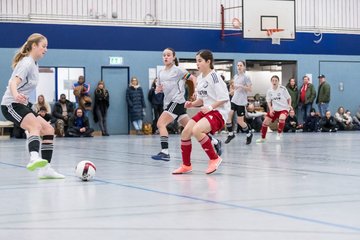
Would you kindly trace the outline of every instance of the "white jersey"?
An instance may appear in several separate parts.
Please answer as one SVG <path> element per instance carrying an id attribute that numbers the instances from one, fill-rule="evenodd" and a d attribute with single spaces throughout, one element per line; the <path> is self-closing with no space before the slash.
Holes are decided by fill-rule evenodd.
<path id="1" fill-rule="evenodd" d="M 16 66 L 13 72 L 9 81 L 15 77 L 17 77 L 21 79 L 20 83 L 17 87 L 17 91 L 22 94 L 29 98 L 31 93 L 35 90 L 39 79 L 39 72 L 37 63 L 35 62 L 33 58 L 29 57 L 25 57 L 19 61 Z M 8 86 L 2 99 L 1 104 L 2 105 L 8 105 L 12 103 L 15 103 L 16 101 L 11 93 L 9 86 Z"/>
<path id="2" fill-rule="evenodd" d="M 180 103 L 181 104 L 185 102 L 185 81 L 191 76 L 186 70 L 179 67 L 175 65 L 174 65 L 169 69 L 165 70 L 165 69 L 160 70 L 157 85 L 162 85 L 163 87 L 164 99 L 164 109 L 168 106 L 170 102 Z"/>
<path id="3" fill-rule="evenodd" d="M 219 74 L 212 70 L 207 76 L 203 76 L 202 73 L 198 76 L 197 81 L 197 97 L 203 101 L 203 106 L 208 106 L 212 104 L 217 101 L 223 101 L 227 100 L 227 102 L 215 109 L 219 111 L 223 118 L 226 123 L 230 109 L 230 103 L 229 96 L 226 84 L 222 79 Z"/>
<path id="4" fill-rule="evenodd" d="M 239 106 L 246 106 L 248 103 L 248 93 L 245 89 L 241 88 L 239 88 L 235 90 L 231 102 Z M 252 83 L 249 77 L 245 74 L 236 74 L 234 77 L 234 84 L 235 88 L 240 85 L 243 86 L 251 86 L 252 84 Z"/>
<path id="5" fill-rule="evenodd" d="M 273 110 L 276 111 L 289 110 L 289 105 L 288 100 L 289 98 L 291 102 L 291 97 L 286 88 L 286 87 L 283 86 L 279 86 L 275 91 L 273 88 L 270 88 L 267 92 L 266 96 L 266 100 L 267 102 L 271 102 Z"/>

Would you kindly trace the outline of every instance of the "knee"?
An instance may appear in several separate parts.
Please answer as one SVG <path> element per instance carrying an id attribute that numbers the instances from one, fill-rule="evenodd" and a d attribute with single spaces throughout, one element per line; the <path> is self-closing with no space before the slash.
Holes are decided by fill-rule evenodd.
<path id="1" fill-rule="evenodd" d="M 163 125 L 162 123 L 158 121 L 156 125 L 159 130 L 161 127 L 162 129 Z"/>
<path id="2" fill-rule="evenodd" d="M 192 129 L 188 127 L 185 127 L 181 133 L 181 138 L 183 139 L 187 139 L 191 138 L 192 134 Z"/>
<path id="3" fill-rule="evenodd" d="M 191 134 L 194 136 L 196 136 L 201 133 L 201 129 L 196 125 L 191 129 Z"/>
<path id="4" fill-rule="evenodd" d="M 42 129 L 42 127 L 40 123 L 36 122 L 35 122 L 29 126 L 27 130 L 31 132 L 36 131 L 36 132 L 40 132 Z"/>
<path id="5" fill-rule="evenodd" d="M 54 129 L 50 124 L 48 125 L 43 127 L 41 131 L 42 133 L 42 135 L 54 135 Z"/>

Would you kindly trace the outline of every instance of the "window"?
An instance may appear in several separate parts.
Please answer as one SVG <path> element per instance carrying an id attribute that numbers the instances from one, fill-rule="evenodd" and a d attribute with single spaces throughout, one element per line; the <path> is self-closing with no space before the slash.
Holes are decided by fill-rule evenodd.
<path id="1" fill-rule="evenodd" d="M 36 93 L 30 97 L 30 102 L 36 103 L 38 95 L 44 95 L 46 101 L 50 103 L 55 102 L 58 100 L 61 94 L 65 94 L 70 101 L 75 102 L 75 97 L 73 94 L 72 87 L 75 82 L 77 82 L 79 76 L 82 75 L 84 76 L 84 72 L 85 72 L 83 67 L 40 67 L 39 70 L 40 73 L 39 82 L 36 89 Z"/>

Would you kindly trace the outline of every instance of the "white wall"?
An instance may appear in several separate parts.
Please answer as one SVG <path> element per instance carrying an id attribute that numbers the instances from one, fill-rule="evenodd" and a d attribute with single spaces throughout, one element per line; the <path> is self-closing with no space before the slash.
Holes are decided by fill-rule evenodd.
<path id="1" fill-rule="evenodd" d="M 157 20 L 154 23 L 159 26 L 200 27 L 219 29 L 221 25 L 220 6 L 222 3 L 225 8 L 237 7 L 242 5 L 242 1 L 238 0 L 127 0 L 12 0 L 0 0 L 0 21 L 11 21 L 50 22 L 63 22 L 76 20 L 78 22 L 86 24 L 95 23 L 109 25 L 145 25 L 145 18 L 150 22 Z M 360 0 L 296 0 L 296 31 L 304 31 L 343 32 L 360 33 Z M 231 28 L 233 18 L 237 18 L 242 19 L 242 8 L 233 8 L 225 11 L 225 22 L 226 28 Z M 262 0 L 252 0 L 257 2 Z"/>

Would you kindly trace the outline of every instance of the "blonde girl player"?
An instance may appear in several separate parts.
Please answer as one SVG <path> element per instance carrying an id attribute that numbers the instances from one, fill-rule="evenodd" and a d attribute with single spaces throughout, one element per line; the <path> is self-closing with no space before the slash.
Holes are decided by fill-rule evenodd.
<path id="1" fill-rule="evenodd" d="M 196 61 L 200 74 L 197 79 L 197 99 L 193 102 L 186 101 L 185 106 L 186 108 L 193 107 L 201 107 L 199 112 L 188 122 L 181 134 L 181 147 L 183 164 L 172 173 L 175 174 L 182 174 L 191 172 L 192 168 L 190 158 L 192 149 L 191 136 L 194 136 L 201 145 L 210 160 L 205 174 L 210 174 L 216 171 L 222 161 L 222 160 L 215 150 L 208 135 L 209 133 L 213 134 L 219 130 L 223 129 L 226 120 L 230 110 L 230 104 L 228 91 L 225 83 L 222 79 L 219 74 L 214 71 L 214 61 L 212 52 L 208 50 L 200 50 L 196 56 Z"/>
<path id="2" fill-rule="evenodd" d="M 272 88 L 268 90 L 266 95 L 266 99 L 268 106 L 268 111 L 263 122 L 261 130 L 261 138 L 256 141 L 257 143 L 261 143 L 265 142 L 267 131 L 269 124 L 279 118 L 278 128 L 278 132 L 276 138 L 279 141 L 285 125 L 285 121 L 288 115 L 290 109 L 292 109 L 291 104 L 291 98 L 289 93 L 286 87 L 279 85 L 279 77 L 275 75 L 271 77 Z"/>
<path id="3" fill-rule="evenodd" d="M 163 52 L 163 61 L 165 68 L 159 72 L 159 75 L 155 91 L 156 93 L 160 92 L 164 92 L 164 107 L 165 109 L 160 116 L 157 122 L 157 126 L 159 131 L 161 146 L 161 151 L 157 155 L 153 155 L 152 159 L 157 160 L 170 161 L 170 155 L 168 151 L 168 136 L 167 125 L 177 119 L 184 128 L 189 120 L 189 118 L 184 107 L 185 99 L 185 81 L 192 81 L 195 87 L 196 82 L 196 78 L 185 70 L 177 66 L 178 63 L 174 49 L 170 48 L 166 48 Z"/>
<path id="4" fill-rule="evenodd" d="M 28 100 L 32 91 L 35 90 L 39 79 L 39 72 L 37 62 L 46 54 L 48 42 L 45 36 L 35 33 L 29 36 L 27 40 L 16 54 L 12 63 L 13 71 L 7 88 L 1 102 L 1 109 L 3 114 L 6 119 L 12 122 L 28 132 L 28 150 L 30 154 L 30 160 L 26 167 L 30 172 L 40 167 L 39 174 L 39 179 L 54 178 L 64 178 L 64 175 L 58 173 L 50 166 L 53 150 L 53 145 L 54 131 L 53 127 L 40 116 L 39 116 L 28 107 Z M 40 136 L 44 137 L 40 145 Z"/>

